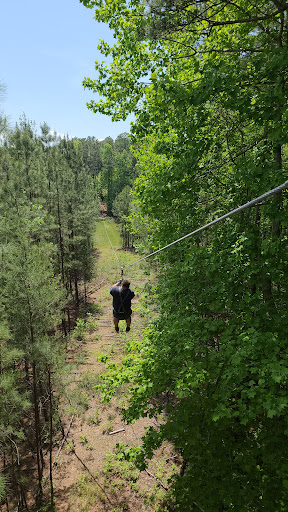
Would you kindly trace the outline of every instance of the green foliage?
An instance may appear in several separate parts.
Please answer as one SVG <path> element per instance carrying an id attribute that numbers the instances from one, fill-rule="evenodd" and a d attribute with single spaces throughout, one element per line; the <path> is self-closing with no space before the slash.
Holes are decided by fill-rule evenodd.
<path id="1" fill-rule="evenodd" d="M 73 335 L 80 340 L 82 340 L 83 339 L 87 328 L 86 329 L 86 324 L 85 320 L 80 318 L 81 319 L 78 319 L 75 327 L 73 331 Z"/>
<path id="2" fill-rule="evenodd" d="M 98 139 L 90 136 L 85 139 L 80 139 L 79 149 L 81 153 L 84 163 L 88 168 L 90 173 L 96 180 L 98 176 L 101 171 L 102 167 L 101 152 L 101 144 Z"/>
<path id="3" fill-rule="evenodd" d="M 87 312 L 91 314 L 97 315 L 101 315 L 102 313 L 102 309 L 101 305 L 92 303 L 91 303 L 87 305 Z"/>
<path id="4" fill-rule="evenodd" d="M 53 504 L 50 503 L 42 507 L 41 508 L 40 510 L 39 508 L 39 512 L 57 512 L 57 507 Z"/>
<path id="5" fill-rule="evenodd" d="M 21 381 L 21 372 L 16 369 L 16 363 L 23 357 L 23 353 L 15 348 L 10 346 L 11 336 L 8 329 L 7 324 L 1 321 L 0 324 L 0 447 L 1 453 L 8 457 L 12 454 L 15 458 L 19 457 L 19 449 L 25 437 L 21 421 L 23 414 L 29 414 L 30 404 L 28 392 L 23 392 Z M 4 499 L 9 493 L 9 484 L 10 476 L 5 470 L 5 474 L 0 473 L 0 500 Z"/>
<path id="6" fill-rule="evenodd" d="M 66 449 L 65 447 L 66 453 L 74 453 L 75 451 L 75 441 L 73 439 L 68 443 L 66 445 Z"/>
<path id="7" fill-rule="evenodd" d="M 117 220 L 121 222 L 121 231 L 123 243 L 123 247 L 130 248 L 128 247 L 133 246 L 134 240 L 134 236 L 131 237 L 131 233 L 134 233 L 129 221 L 129 215 L 131 212 L 131 204 L 132 198 L 131 191 L 131 187 L 127 185 L 116 197 L 113 203 L 112 211 Z"/>
<path id="8" fill-rule="evenodd" d="M 78 318 L 71 337 L 74 339 L 78 340 L 80 342 L 86 339 L 86 338 L 89 333 L 93 333 L 97 328 L 97 323 L 95 319 L 92 314 L 88 312 L 86 316 L 86 319 L 82 318 Z"/>
<path id="9" fill-rule="evenodd" d="M 85 371 L 79 382 L 79 386 L 87 390 L 92 390 L 92 389 L 99 380 L 99 377 L 96 373 L 96 375 L 88 371 Z"/>
<path id="10" fill-rule="evenodd" d="M 83 445 L 87 445 L 88 444 L 88 440 L 87 435 L 88 434 L 84 433 L 80 435 L 80 440 L 82 441 L 80 441 Z"/>
<path id="11" fill-rule="evenodd" d="M 130 193 L 131 189 L 129 186 L 127 186 L 123 188 L 123 189 L 116 197 L 113 203 L 113 207 L 112 209 L 113 215 L 120 219 L 121 220 L 122 218 L 125 222 L 125 216 L 128 216 L 131 199 Z"/>
<path id="12" fill-rule="evenodd" d="M 39 136 L 34 125 L 24 117 L 14 129 L 7 130 L 1 140 L 0 153 L 0 252 L 1 256 L 0 277 L 1 290 L 0 303 L 1 318 L 0 335 L 0 386 L 1 390 L 0 409 L 0 446 L 7 468 L 6 472 L 16 485 L 7 492 L 20 502 L 26 497 L 22 495 L 22 454 L 33 457 L 37 466 L 38 490 L 33 483 L 38 510 L 41 506 L 44 446 L 52 449 L 51 437 L 59 426 L 59 400 L 63 398 L 64 388 L 61 376 L 65 374 L 64 363 L 64 343 L 58 332 L 71 294 L 77 305 L 80 301 L 78 283 L 89 279 L 92 274 L 92 233 L 94 229 L 94 215 L 97 211 L 98 202 L 93 181 L 83 162 L 79 144 L 75 141 L 58 139 L 44 122 Z M 87 409 L 87 398 L 80 393 L 77 399 L 76 409 Z M 88 315 L 85 328 L 91 331 L 95 326 L 93 318 Z"/>
<path id="13" fill-rule="evenodd" d="M 69 405 L 68 410 L 69 414 L 71 415 L 75 415 L 80 416 L 86 412 L 88 410 L 89 406 L 89 397 L 88 393 L 85 388 L 83 389 L 76 388 L 73 390 L 67 390 L 66 395 L 65 397 Z"/>
<path id="14" fill-rule="evenodd" d="M 126 358 L 119 367 L 108 362 L 109 372 L 104 381 L 104 395 L 109 398 L 114 388 L 127 379 L 131 384 L 131 406 L 124 412 L 127 420 L 164 413 L 166 418 L 159 429 L 148 429 L 137 457 L 139 468 L 144 468 L 154 451 L 166 440 L 171 441 L 183 459 L 183 471 L 170 481 L 176 509 L 214 511 L 286 511 L 288 502 L 286 476 L 287 394 L 287 192 L 283 192 L 213 228 L 159 253 L 160 282 L 157 291 L 160 312 L 158 320 L 144 338 L 138 353 Z M 111 115 L 115 119 L 125 118 L 132 110 L 137 117 L 133 128 L 135 146 L 134 151 L 140 173 L 135 185 L 134 230 L 144 224 L 147 234 L 146 251 L 156 250 L 285 181 L 287 164 L 287 4 L 279 2 L 257 2 L 257 6 L 247 0 L 188 3 L 153 1 L 146 3 L 98 2 L 82 0 L 85 5 L 95 9 L 95 19 L 109 24 L 116 38 L 114 47 L 100 41 L 99 48 L 112 64 L 97 63 L 98 79 L 85 79 L 84 86 L 97 91 L 101 99 L 88 105 L 92 110 Z"/>
<path id="15" fill-rule="evenodd" d="M 4 477 L 6 476 L 0 475 L 0 498 L 1 500 L 6 497 L 5 496 L 6 492 L 5 491 L 7 484 L 7 478 Z"/>
<path id="16" fill-rule="evenodd" d="M 88 330 L 88 331 L 92 332 L 96 330 L 97 328 L 97 323 L 93 315 L 91 315 L 93 314 L 88 312 L 87 315 L 86 326 Z M 99 307 L 98 310 L 99 312 Z"/>
<path id="17" fill-rule="evenodd" d="M 106 202 L 108 214 L 118 215 L 118 213 L 114 211 L 114 202 L 118 195 L 128 186 L 132 187 L 137 172 L 135 166 L 136 160 L 133 156 L 130 149 L 131 143 L 127 134 L 122 134 L 117 137 L 114 142 L 110 137 L 101 142 L 101 148 L 102 168 L 98 178 L 99 191 L 104 201 Z"/>
<path id="18" fill-rule="evenodd" d="M 106 354 L 98 359 L 106 364 L 107 372 L 101 375 L 101 382 L 94 387 L 101 393 L 101 399 L 105 402 L 109 402 L 111 398 L 117 391 L 120 387 L 127 384 L 131 384 L 137 368 L 142 365 L 142 360 L 140 352 L 142 347 L 140 340 L 131 340 L 126 345 L 127 354 L 123 359 L 120 365 L 110 362 L 109 358 Z"/>
<path id="19" fill-rule="evenodd" d="M 103 154 L 102 158 L 103 162 L 103 171 L 101 175 L 102 181 L 101 183 L 102 187 L 106 192 L 104 197 L 105 197 L 107 205 L 107 210 L 109 214 L 112 210 L 113 190 L 112 191 L 113 183 L 113 177 L 114 159 L 113 150 L 111 144 L 105 143 L 103 150 Z"/>
<path id="20" fill-rule="evenodd" d="M 106 457 L 104 470 L 104 474 L 111 478 L 120 477 L 120 479 L 131 483 L 137 481 L 139 477 L 139 470 L 135 466 L 132 461 L 129 461 L 124 459 L 121 451 L 121 447 L 118 447 L 115 453 L 108 453 Z"/>

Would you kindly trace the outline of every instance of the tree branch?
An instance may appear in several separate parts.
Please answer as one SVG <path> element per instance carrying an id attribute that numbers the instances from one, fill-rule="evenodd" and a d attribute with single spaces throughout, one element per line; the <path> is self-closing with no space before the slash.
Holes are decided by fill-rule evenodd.
<path id="1" fill-rule="evenodd" d="M 145 470 L 145 471 L 148 475 L 156 480 L 159 484 L 161 486 L 166 490 L 170 489 L 164 484 L 163 484 L 161 480 L 146 469 Z"/>
<path id="2" fill-rule="evenodd" d="M 288 9 L 288 5 L 286 2 L 286 4 L 277 10 L 270 14 L 264 15 L 265 16 L 247 18 L 235 20 L 229 20 L 221 22 L 222 21 L 212 21 L 208 19 L 203 19 L 203 21 L 205 21 L 211 24 L 212 28 L 218 26 L 224 26 L 237 24 L 250 23 L 257 23 L 260 21 L 264 21 L 272 18 L 283 12 Z"/>

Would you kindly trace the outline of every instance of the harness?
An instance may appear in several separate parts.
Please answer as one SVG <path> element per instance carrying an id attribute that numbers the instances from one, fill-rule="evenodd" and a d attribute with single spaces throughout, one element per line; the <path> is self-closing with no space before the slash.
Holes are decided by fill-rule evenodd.
<path id="1" fill-rule="evenodd" d="M 129 290 L 127 290 L 127 292 L 123 300 L 122 298 L 121 289 L 119 289 L 120 307 L 119 305 L 117 313 L 121 313 L 125 314 L 126 312 L 124 305 L 124 303 L 127 298 L 129 294 Z"/>

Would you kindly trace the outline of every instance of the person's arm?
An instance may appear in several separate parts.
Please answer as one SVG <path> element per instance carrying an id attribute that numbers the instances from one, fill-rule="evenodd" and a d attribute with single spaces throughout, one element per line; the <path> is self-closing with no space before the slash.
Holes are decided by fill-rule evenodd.
<path id="1" fill-rule="evenodd" d="M 113 295 L 117 293 L 118 295 L 118 290 L 119 292 L 118 288 L 121 284 L 121 282 L 118 282 L 116 283 L 110 287 L 110 294 Z"/>

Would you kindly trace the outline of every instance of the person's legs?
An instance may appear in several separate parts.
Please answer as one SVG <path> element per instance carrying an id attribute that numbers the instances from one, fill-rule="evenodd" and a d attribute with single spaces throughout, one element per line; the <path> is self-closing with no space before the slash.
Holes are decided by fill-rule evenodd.
<path id="1" fill-rule="evenodd" d="M 126 319 L 126 332 L 129 332 L 130 331 L 131 319 L 131 315 L 130 317 Z"/>
<path id="2" fill-rule="evenodd" d="M 115 330 L 117 332 L 119 332 L 119 324 L 118 326 L 119 322 L 119 319 L 115 317 L 113 318 L 114 322 Z"/>

